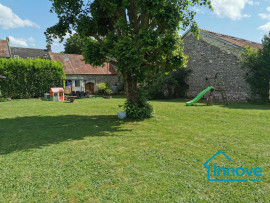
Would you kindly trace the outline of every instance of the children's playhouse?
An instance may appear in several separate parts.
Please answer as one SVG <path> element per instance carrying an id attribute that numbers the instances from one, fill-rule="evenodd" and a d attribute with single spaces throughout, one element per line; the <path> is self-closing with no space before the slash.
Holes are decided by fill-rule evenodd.
<path id="1" fill-rule="evenodd" d="M 54 101 L 64 101 L 64 89 L 60 87 L 54 87 L 56 88 L 51 88 L 50 91 L 51 100 Z"/>

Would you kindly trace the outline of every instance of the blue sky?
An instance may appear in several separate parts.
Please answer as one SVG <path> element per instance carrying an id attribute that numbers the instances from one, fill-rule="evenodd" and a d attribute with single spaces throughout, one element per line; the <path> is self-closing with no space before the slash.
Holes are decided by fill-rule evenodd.
<path id="1" fill-rule="evenodd" d="M 196 19 L 200 28 L 220 33 L 234 36 L 257 42 L 260 42 L 262 37 L 270 31 L 270 0 L 211 0 L 215 11 L 213 12 L 203 7 L 192 8 L 197 11 Z M 4 39 L 9 36 L 12 45 L 20 47 L 41 48 L 46 48 L 46 40 L 44 34 L 47 28 L 55 24 L 58 20 L 55 14 L 50 13 L 51 3 L 49 0 L 0 0 L 0 39 Z M 56 41 L 52 47 L 53 52 L 59 52 L 63 50 L 63 45 Z"/>

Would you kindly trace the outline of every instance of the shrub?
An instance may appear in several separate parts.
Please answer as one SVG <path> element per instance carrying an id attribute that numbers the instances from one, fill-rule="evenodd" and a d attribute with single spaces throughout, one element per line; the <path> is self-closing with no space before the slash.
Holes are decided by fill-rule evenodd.
<path id="1" fill-rule="evenodd" d="M 149 104 L 143 95 L 140 98 L 140 106 L 135 102 L 134 102 L 127 100 L 126 101 L 124 105 L 124 110 L 126 113 L 127 118 L 136 119 L 140 119 L 149 118 L 153 117 L 153 109 L 152 105 Z"/>
<path id="2" fill-rule="evenodd" d="M 248 71 L 248 75 L 247 73 L 246 78 L 247 81 L 250 85 L 252 92 L 253 96 L 252 99 L 253 101 L 258 100 L 258 95 L 262 101 L 267 101 L 268 99 L 269 93 L 270 71 L 270 34 L 269 36 L 265 36 L 262 42 L 264 48 L 258 51 L 249 47 L 246 47 L 244 52 L 242 52 L 241 64 L 244 69 L 245 67 Z"/>
<path id="3" fill-rule="evenodd" d="M 113 94 L 112 93 L 112 92 L 111 88 L 106 88 L 104 93 L 107 95 Z"/>
<path id="4" fill-rule="evenodd" d="M 148 82 L 143 88 L 146 92 L 147 98 L 158 99 L 164 99 L 176 97 L 184 97 L 189 86 L 188 85 L 185 81 L 186 78 L 190 72 L 190 70 L 184 69 L 180 69 L 175 72 L 172 72 L 166 75 L 164 74 L 159 74 L 155 76 L 153 80 L 149 81 Z"/>
<path id="5" fill-rule="evenodd" d="M 0 97 L 0 102 L 6 102 L 8 100 L 6 98 L 2 97 Z"/>
<path id="6" fill-rule="evenodd" d="M 102 94 L 103 94 L 106 88 L 107 87 L 105 83 L 100 83 L 102 84 L 99 84 L 98 88 L 98 92 Z"/>
<path id="7" fill-rule="evenodd" d="M 63 86 L 63 80 L 65 77 L 63 66 L 60 61 L 56 62 L 50 60 L 40 59 L 5 59 L 1 58 L 0 61 L 0 74 L 6 76 L 6 79 L 0 80 L 0 88 L 1 92 L 4 97 L 21 98 L 42 97 L 45 92 L 48 92 L 51 87 L 58 86 Z"/>
<path id="8" fill-rule="evenodd" d="M 108 95 L 112 93 L 112 90 L 109 84 L 101 83 L 98 87 L 98 92 L 101 94 L 107 94 Z"/>

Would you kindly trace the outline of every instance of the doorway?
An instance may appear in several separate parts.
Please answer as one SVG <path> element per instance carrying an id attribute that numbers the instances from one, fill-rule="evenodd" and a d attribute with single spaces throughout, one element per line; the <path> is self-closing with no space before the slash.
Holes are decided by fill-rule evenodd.
<path id="1" fill-rule="evenodd" d="M 85 91 L 88 92 L 90 92 L 90 94 L 94 94 L 95 90 L 95 84 L 91 82 L 87 82 L 89 83 L 86 83 L 85 87 Z"/>

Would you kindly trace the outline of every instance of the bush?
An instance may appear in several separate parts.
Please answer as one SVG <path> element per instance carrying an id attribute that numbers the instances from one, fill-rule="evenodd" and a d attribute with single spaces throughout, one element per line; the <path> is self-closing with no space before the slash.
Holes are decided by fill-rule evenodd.
<path id="1" fill-rule="evenodd" d="M 246 47 L 244 52 L 242 52 L 241 64 L 244 69 L 245 67 L 248 71 L 248 74 L 246 75 L 246 79 L 248 83 L 249 83 L 253 94 L 252 101 L 257 101 L 259 95 L 260 100 L 265 101 L 269 100 L 268 99 L 269 93 L 270 71 L 270 34 L 269 36 L 265 36 L 262 42 L 264 48 L 258 51 L 249 47 Z"/>
<path id="2" fill-rule="evenodd" d="M 107 86 L 105 83 L 100 83 L 102 84 L 99 84 L 98 88 L 98 92 L 102 94 L 103 94 Z"/>
<path id="3" fill-rule="evenodd" d="M 8 100 L 6 98 L 2 97 L 0 97 L 0 102 L 6 102 Z"/>
<path id="4" fill-rule="evenodd" d="M 153 117 L 153 109 L 152 105 L 149 104 L 144 97 L 141 97 L 140 100 L 140 106 L 135 102 L 134 102 L 127 100 L 124 105 L 124 110 L 126 113 L 127 118 L 136 119 L 142 119 L 149 118 Z"/>
<path id="5" fill-rule="evenodd" d="M 101 94 L 107 94 L 108 95 L 112 93 L 112 90 L 109 84 L 101 83 L 98 87 L 98 92 Z"/>
<path id="6" fill-rule="evenodd" d="M 172 72 L 166 75 L 164 74 L 158 74 L 152 81 L 148 81 L 148 84 L 145 85 L 143 89 L 147 92 L 146 93 L 147 98 L 154 99 L 164 99 L 176 97 L 184 97 L 189 86 L 188 85 L 185 81 L 186 78 L 190 72 L 190 70 L 184 69 L 180 69 L 175 72 Z"/>
<path id="7" fill-rule="evenodd" d="M 112 93 L 112 92 L 111 88 L 106 88 L 104 93 L 107 95 L 113 94 Z"/>
<path id="8" fill-rule="evenodd" d="M 63 86 L 63 80 L 65 77 L 63 66 L 60 61 L 56 62 L 50 60 L 40 59 L 5 59 L 1 58 L 0 61 L 0 75 L 5 75 L 6 79 L 0 80 L 0 88 L 1 92 L 4 97 L 19 98 L 32 98 L 42 97 L 45 92 L 48 92 L 51 87 Z"/>

